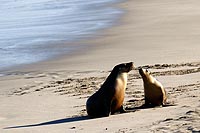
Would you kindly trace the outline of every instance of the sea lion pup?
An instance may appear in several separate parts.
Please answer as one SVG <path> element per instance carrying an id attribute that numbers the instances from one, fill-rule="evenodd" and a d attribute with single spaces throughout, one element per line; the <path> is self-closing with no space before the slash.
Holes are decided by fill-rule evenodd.
<path id="1" fill-rule="evenodd" d="M 144 85 L 144 91 L 145 101 L 145 105 L 159 106 L 164 105 L 165 105 L 167 97 L 166 96 L 166 92 L 162 84 L 151 75 L 151 74 L 147 69 L 139 68 L 139 72 L 142 77 Z"/>
<path id="2" fill-rule="evenodd" d="M 86 108 L 87 112 L 90 117 L 105 117 L 111 115 L 109 114 L 113 114 L 118 111 L 121 113 L 125 112 L 124 108 L 123 107 L 123 103 L 125 94 L 125 90 L 127 85 L 127 78 L 128 72 L 132 70 L 134 67 L 133 62 L 129 62 L 131 63 L 123 63 L 115 66 L 106 80 L 98 91 L 88 98 L 87 102 L 86 103 Z"/>

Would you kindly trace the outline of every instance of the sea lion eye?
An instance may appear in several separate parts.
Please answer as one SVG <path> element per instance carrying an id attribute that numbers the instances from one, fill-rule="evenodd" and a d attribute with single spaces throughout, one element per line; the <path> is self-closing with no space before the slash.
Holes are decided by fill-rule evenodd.
<path id="1" fill-rule="evenodd" d="M 146 72 L 148 72 L 148 69 L 146 69 Z"/>

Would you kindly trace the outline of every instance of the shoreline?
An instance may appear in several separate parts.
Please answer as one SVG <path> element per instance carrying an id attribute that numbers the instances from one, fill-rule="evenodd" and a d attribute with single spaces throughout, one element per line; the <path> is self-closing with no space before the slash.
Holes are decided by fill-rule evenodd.
<path id="1" fill-rule="evenodd" d="M 126 13 L 115 26 L 100 33 L 93 39 L 84 41 L 83 44 L 91 46 L 69 56 L 65 55 L 51 60 L 34 64 L 28 65 L 8 71 L 9 75 L 0 77 L 0 84 L 1 88 L 0 95 L 0 132 L 16 133 L 27 132 L 50 132 L 54 133 L 61 132 L 114 132 L 118 133 L 123 132 L 200 132 L 200 100 L 200 61 L 198 57 L 200 57 L 200 40 L 198 37 L 200 34 L 199 18 L 200 10 L 198 6 L 200 2 L 196 1 L 183 2 L 178 0 L 162 1 L 150 1 L 146 0 L 142 1 L 130 1 L 124 2 L 118 5 L 128 12 Z M 116 114 L 105 118 L 89 119 L 86 112 L 85 105 L 87 98 L 98 90 L 114 66 L 120 63 L 133 61 L 136 67 L 141 66 L 149 68 L 153 76 L 161 82 L 166 90 L 168 95 L 167 102 L 172 103 L 173 106 L 138 109 L 144 102 L 144 95 L 143 82 L 137 70 L 132 70 L 128 75 L 128 82 L 124 102 L 125 109 L 131 112 L 120 114 Z"/>
<path id="2" fill-rule="evenodd" d="M 126 10 L 119 5 L 123 4 L 120 2 L 116 2 L 116 3 L 111 5 L 111 7 L 116 7 L 121 12 L 116 19 L 117 21 L 118 22 L 113 22 L 110 26 L 98 30 L 94 33 L 83 39 L 80 39 L 72 42 L 68 42 L 60 44 L 60 46 L 65 48 L 69 45 L 71 47 L 76 47 L 76 49 L 72 50 L 71 51 L 67 53 L 57 54 L 57 55 L 47 59 L 41 61 L 33 62 L 35 63 L 30 63 L 19 65 L 12 66 L 7 68 L 3 68 L 0 70 L 0 74 L 3 75 L 7 73 L 11 73 L 17 71 L 25 72 L 28 71 L 45 71 L 49 69 L 52 70 L 59 68 L 60 69 L 68 69 L 68 67 L 66 68 L 61 64 L 67 64 L 65 63 L 71 62 L 71 58 L 75 58 L 80 57 L 86 53 L 98 48 L 101 48 L 100 44 L 98 44 L 94 41 L 106 36 L 107 31 L 119 25 L 123 16 L 126 14 L 124 10 Z M 73 70 L 72 68 L 75 66 L 71 66 L 70 68 L 69 66 L 69 70 Z"/>
<path id="3" fill-rule="evenodd" d="M 153 8 L 155 5 L 147 2 L 146 8 L 138 6 L 135 7 L 129 6 L 129 3 L 136 5 L 144 4 L 141 2 L 134 2 L 126 1 L 124 2 L 113 6 L 119 6 L 123 10 L 125 10 L 125 14 L 121 18 L 119 21 L 110 28 L 100 31 L 91 38 L 91 40 L 85 40 L 75 43 L 78 44 L 88 45 L 87 46 L 69 55 L 64 55 L 58 56 L 49 60 L 44 61 L 20 67 L 19 70 L 52 70 L 57 70 L 61 69 L 68 70 L 97 70 L 107 70 L 111 68 L 116 64 L 122 62 L 134 61 L 136 65 L 159 64 L 169 63 L 171 64 L 176 63 L 195 62 L 199 62 L 199 50 L 198 42 L 200 42 L 196 36 L 200 34 L 197 31 L 194 35 L 193 29 L 189 30 L 183 27 L 183 24 L 187 25 L 190 24 L 186 21 L 181 21 L 189 17 L 190 19 L 190 14 L 183 17 L 181 16 L 174 20 L 173 11 L 167 11 L 168 6 L 171 6 L 171 3 L 166 3 L 155 9 Z M 140 12 L 146 13 L 148 15 L 149 12 L 156 15 L 151 16 L 141 16 Z M 158 13 L 157 10 L 161 10 L 170 12 L 161 17 L 162 13 Z M 180 8 L 180 11 L 175 14 L 180 14 L 186 11 Z M 157 24 L 159 25 L 160 29 L 157 29 Z M 181 26 L 178 22 L 182 22 Z M 134 12 L 134 17 L 131 17 Z M 196 11 L 196 8 L 192 10 Z M 170 27 L 175 27 L 175 29 Z M 174 6 L 173 4 L 172 10 Z"/>
<path id="4" fill-rule="evenodd" d="M 7 7 L 3 5 L 2 8 L 9 9 L 9 8 L 14 10 L 7 10 L 13 15 L 15 10 L 23 10 L 27 13 L 18 12 L 14 15 L 11 20 L 9 18 L 2 21 L 2 25 L 6 26 L 5 31 L 8 30 L 9 37 L 7 36 L 8 39 L 1 40 L 2 44 L 7 44 L 0 49 L 2 53 L 2 63 L 0 66 L 1 72 L 9 67 L 11 71 L 17 65 L 16 69 L 22 66 L 28 64 L 33 64 L 54 59 L 54 57 L 59 56 L 71 54 L 74 50 L 79 51 L 83 44 L 81 44 L 82 41 L 87 40 L 93 38 L 96 32 L 100 32 L 112 26 L 115 21 L 120 17 L 122 12 L 118 9 L 113 6 L 119 3 L 119 0 L 108 0 L 104 1 L 98 0 L 100 1 L 89 2 L 85 2 L 81 1 L 77 3 L 78 2 L 64 2 L 58 1 L 53 4 L 49 3 L 45 1 L 31 2 L 24 3 L 22 2 L 17 2 L 15 6 L 15 2 L 10 2 L 10 7 L 8 3 Z M 25 27 L 17 23 L 21 21 L 14 21 L 17 17 L 15 18 L 14 16 L 18 16 L 19 20 L 23 21 Z M 18 33 L 14 31 L 21 28 L 23 33 L 23 34 Z M 33 13 L 39 14 L 42 13 L 39 19 L 37 15 Z M 13 22 L 7 24 L 7 21 L 13 21 Z M 25 5 L 20 8 L 19 6 L 24 4 Z M 5 43 L 10 40 L 9 44 Z M 38 8 L 43 10 L 35 10 Z M 19 40 L 14 39 L 19 37 Z M 79 43 L 79 45 L 74 46 L 74 45 Z M 16 23 L 16 30 L 15 28 L 15 22 Z M 33 34 L 31 30 L 35 32 Z M 45 16 L 45 12 L 47 15 Z M 40 30 L 44 30 L 40 32 Z M 24 38 L 22 35 L 24 34 Z M 51 14 L 56 13 L 53 15 Z M 36 20 L 41 19 L 38 21 Z"/>

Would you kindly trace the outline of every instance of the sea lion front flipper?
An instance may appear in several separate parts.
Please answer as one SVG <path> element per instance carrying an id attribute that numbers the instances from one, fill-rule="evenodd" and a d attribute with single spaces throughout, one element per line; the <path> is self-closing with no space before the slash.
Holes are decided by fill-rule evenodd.
<path id="1" fill-rule="evenodd" d="M 100 111 L 102 114 L 101 118 L 102 117 L 108 117 L 111 113 L 111 107 L 109 102 L 108 104 L 108 101 L 104 99 L 104 104 L 101 111 Z"/>

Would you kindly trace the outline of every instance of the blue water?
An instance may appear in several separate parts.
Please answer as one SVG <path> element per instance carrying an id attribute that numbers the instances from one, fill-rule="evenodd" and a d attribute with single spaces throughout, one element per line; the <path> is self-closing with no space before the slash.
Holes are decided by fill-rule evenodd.
<path id="1" fill-rule="evenodd" d="M 0 9 L 0 69 L 7 68 L 13 66 L 32 63 L 44 60 L 52 57 L 62 53 L 67 53 L 77 48 L 77 47 L 69 45 L 70 46 L 66 45 L 71 42 L 86 38 L 91 36 L 99 30 L 111 26 L 118 18 L 121 13 L 122 12 L 118 9 L 110 6 L 120 0 L 1 0 Z M 61 45 L 61 44 L 65 44 L 65 46 Z"/>

